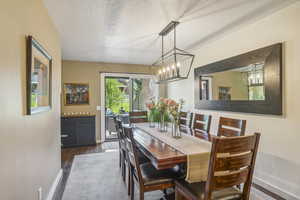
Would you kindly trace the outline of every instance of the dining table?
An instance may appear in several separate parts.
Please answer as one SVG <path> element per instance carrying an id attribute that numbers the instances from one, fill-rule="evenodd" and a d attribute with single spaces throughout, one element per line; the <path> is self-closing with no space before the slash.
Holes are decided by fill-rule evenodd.
<path id="1" fill-rule="evenodd" d="M 193 136 L 193 130 L 187 130 L 183 131 L 180 139 L 172 137 L 172 131 L 169 127 L 166 132 L 162 132 L 156 127 L 150 127 L 150 123 L 136 123 L 132 124 L 133 130 L 133 135 L 137 146 L 142 153 L 150 160 L 152 164 L 157 170 L 161 170 L 175 167 L 176 166 L 186 166 L 186 180 L 191 183 L 196 182 L 206 181 L 211 150 L 211 142 L 203 139 L 198 138 Z"/>

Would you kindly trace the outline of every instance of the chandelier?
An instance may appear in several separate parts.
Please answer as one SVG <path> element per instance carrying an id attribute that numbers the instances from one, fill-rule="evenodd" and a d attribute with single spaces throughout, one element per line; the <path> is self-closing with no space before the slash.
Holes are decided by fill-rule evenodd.
<path id="1" fill-rule="evenodd" d="M 194 55 L 187 52 L 187 51 L 177 48 L 176 43 L 176 26 L 180 23 L 177 21 L 171 21 L 159 34 L 162 40 L 162 50 L 161 57 L 155 62 L 151 65 L 157 68 L 157 84 L 176 81 L 188 78 L 194 59 Z M 164 40 L 168 33 L 172 40 L 171 49 L 165 52 Z M 170 33 L 173 32 L 173 38 Z"/>

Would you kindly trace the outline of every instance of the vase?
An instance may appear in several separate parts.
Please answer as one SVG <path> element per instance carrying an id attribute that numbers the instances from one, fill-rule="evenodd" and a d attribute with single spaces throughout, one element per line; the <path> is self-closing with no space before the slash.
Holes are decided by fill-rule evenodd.
<path id="1" fill-rule="evenodd" d="M 148 117 L 149 122 L 149 126 L 150 128 L 154 128 L 155 127 L 154 116 L 154 114 L 152 110 L 149 115 L 149 119 Z"/>
<path id="2" fill-rule="evenodd" d="M 162 113 L 160 115 L 160 121 L 159 128 L 160 132 L 167 132 L 167 122 L 165 120 L 165 115 L 166 114 Z"/>
<path id="3" fill-rule="evenodd" d="M 172 124 L 172 137 L 178 139 L 182 137 L 181 134 L 181 132 L 179 126 L 179 122 L 177 121 L 173 121 Z"/>

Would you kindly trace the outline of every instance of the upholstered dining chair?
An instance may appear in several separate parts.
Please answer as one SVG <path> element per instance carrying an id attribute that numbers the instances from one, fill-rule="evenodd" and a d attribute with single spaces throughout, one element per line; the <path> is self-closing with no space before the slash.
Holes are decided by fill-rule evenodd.
<path id="1" fill-rule="evenodd" d="M 255 163 L 259 142 L 260 136 L 259 132 L 253 135 L 236 137 L 212 137 L 212 151 L 209 164 L 208 177 L 206 182 L 195 183 L 189 184 L 183 180 L 175 181 L 176 186 L 175 191 L 176 200 L 188 199 L 189 200 L 249 200 L 250 191 Z M 235 186 L 245 184 L 242 190 Z"/>
<path id="2" fill-rule="evenodd" d="M 144 200 L 144 193 L 152 191 L 161 190 L 163 191 L 169 188 L 174 187 L 174 179 L 172 179 L 178 175 L 171 170 L 165 169 L 167 170 L 156 170 L 154 166 L 149 162 L 141 164 L 139 161 L 137 153 L 137 147 L 133 135 L 132 128 L 123 126 L 126 137 L 127 135 L 126 140 L 128 152 L 128 156 L 131 168 L 130 173 L 130 186 L 131 190 L 130 192 L 131 200 L 135 199 L 134 198 L 134 193 L 135 183 L 137 183 L 139 190 L 140 200 Z"/>
<path id="3" fill-rule="evenodd" d="M 201 114 L 196 113 L 194 117 L 193 128 L 193 135 L 196 137 L 210 141 L 211 139 L 210 135 L 211 121 L 212 118 L 211 115 L 207 115 Z"/>
<path id="4" fill-rule="evenodd" d="M 220 117 L 218 129 L 217 135 L 219 136 L 232 137 L 237 136 L 241 136 L 245 135 L 246 121 L 247 120 L 234 119 L 230 118 Z"/>
<path id="5" fill-rule="evenodd" d="M 141 123 L 148 122 L 148 118 L 147 111 L 133 111 L 129 112 L 129 122 L 132 123 Z"/>
<path id="6" fill-rule="evenodd" d="M 179 125 L 180 131 L 182 131 L 182 132 L 190 134 L 191 132 L 192 118 L 193 120 L 193 113 L 184 112 L 180 112 Z"/>

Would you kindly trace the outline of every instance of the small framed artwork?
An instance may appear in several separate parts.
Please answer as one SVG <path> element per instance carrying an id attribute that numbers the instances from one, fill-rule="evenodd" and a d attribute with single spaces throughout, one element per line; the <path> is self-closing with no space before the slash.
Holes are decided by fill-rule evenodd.
<path id="1" fill-rule="evenodd" d="M 229 87 L 219 87 L 219 100 L 231 100 L 231 88 Z"/>
<path id="2" fill-rule="evenodd" d="M 64 86 L 64 96 L 65 104 L 66 106 L 83 105 L 89 105 L 89 84 L 85 83 L 65 83 Z"/>
<path id="3" fill-rule="evenodd" d="M 27 59 L 26 82 L 26 92 L 27 106 L 26 111 L 27 115 L 29 115 L 47 111 L 51 110 L 51 82 L 52 62 L 52 58 L 47 52 L 32 36 L 27 36 Z"/>

